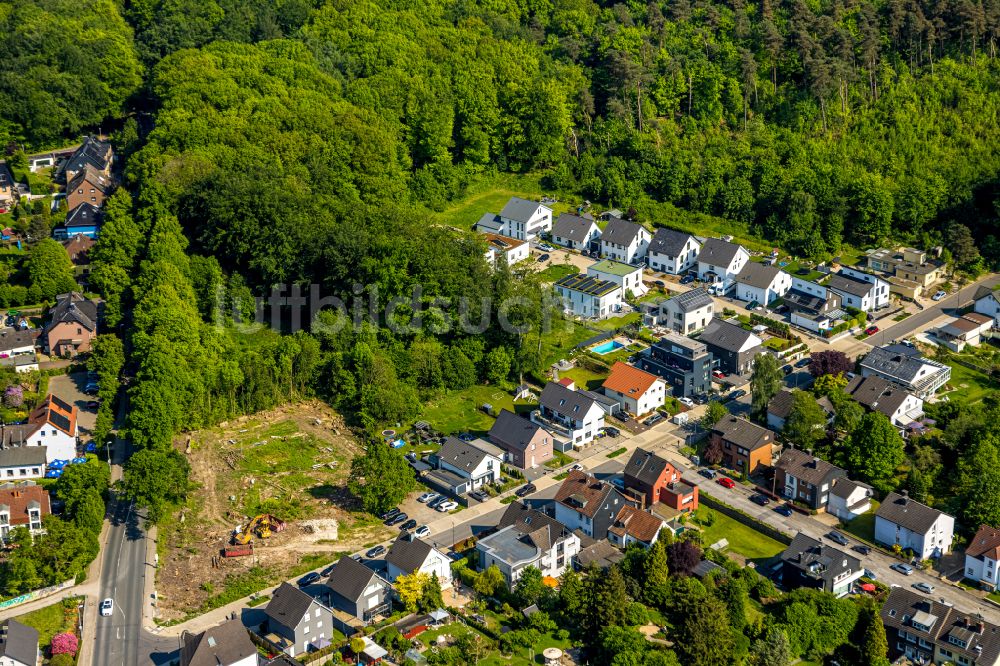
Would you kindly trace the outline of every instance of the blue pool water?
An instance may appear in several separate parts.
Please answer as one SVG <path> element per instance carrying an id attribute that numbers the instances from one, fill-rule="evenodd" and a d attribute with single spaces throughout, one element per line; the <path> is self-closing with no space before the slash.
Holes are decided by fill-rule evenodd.
<path id="1" fill-rule="evenodd" d="M 606 342 L 592 348 L 592 352 L 602 355 L 610 353 L 626 346 L 615 340 Z"/>

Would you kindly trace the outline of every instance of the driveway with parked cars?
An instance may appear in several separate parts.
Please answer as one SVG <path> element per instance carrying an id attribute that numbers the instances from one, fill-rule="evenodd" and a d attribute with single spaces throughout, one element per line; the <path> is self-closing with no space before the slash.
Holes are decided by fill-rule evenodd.
<path id="1" fill-rule="evenodd" d="M 79 411 L 78 423 L 81 439 L 87 440 L 94 427 L 96 420 L 96 409 L 89 408 L 87 404 L 94 401 L 95 397 L 84 392 L 89 381 L 87 372 L 78 372 L 67 375 L 59 375 L 51 377 L 49 381 L 49 391 L 58 398 L 69 404 L 77 407 Z"/>

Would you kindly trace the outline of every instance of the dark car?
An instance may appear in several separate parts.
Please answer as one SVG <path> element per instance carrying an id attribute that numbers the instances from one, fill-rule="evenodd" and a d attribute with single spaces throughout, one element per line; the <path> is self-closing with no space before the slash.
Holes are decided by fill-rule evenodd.
<path id="1" fill-rule="evenodd" d="M 844 546 L 850 543 L 846 536 L 836 531 L 832 531 L 826 535 L 829 539 L 840 545 Z"/>
<path id="2" fill-rule="evenodd" d="M 737 390 L 732 392 L 728 396 L 730 400 L 737 400 L 747 395 L 746 391 L 742 389 Z"/>
<path id="3" fill-rule="evenodd" d="M 305 587 L 320 581 L 321 579 L 321 574 L 314 572 L 310 572 L 301 578 L 297 583 L 299 587 Z"/>
<path id="4" fill-rule="evenodd" d="M 755 494 L 750 497 L 751 501 L 761 506 L 765 506 L 770 504 L 770 499 L 764 495 L 760 494 Z"/>
<path id="5" fill-rule="evenodd" d="M 661 413 L 657 412 L 645 420 L 644 425 L 651 426 L 665 419 Z"/>
<path id="6" fill-rule="evenodd" d="M 382 545 L 378 545 L 370 549 L 365 553 L 366 557 L 370 558 L 374 558 L 379 556 L 386 552 L 386 548 Z"/>
<path id="7" fill-rule="evenodd" d="M 782 367 L 781 369 L 784 375 L 787 376 L 791 374 L 794 370 L 793 366 L 789 364 Z"/>
<path id="8" fill-rule="evenodd" d="M 429 502 L 427 506 L 431 508 L 435 508 L 439 505 L 450 499 L 444 495 L 439 495 L 437 498 Z"/>
<path id="9" fill-rule="evenodd" d="M 606 427 L 604 430 L 605 434 L 610 437 L 617 437 L 621 434 L 619 429 L 614 427 Z"/>
<path id="10" fill-rule="evenodd" d="M 774 511 L 786 517 L 789 517 L 793 515 L 793 509 L 789 506 L 787 504 L 783 504 L 776 507 Z"/>
<path id="11" fill-rule="evenodd" d="M 387 523 L 390 526 L 396 525 L 405 521 L 408 519 L 408 515 L 405 513 L 399 513 Z"/>
<path id="12" fill-rule="evenodd" d="M 871 552 L 871 548 L 867 546 L 863 545 L 855 545 L 851 549 L 863 555 L 867 555 Z"/>
<path id="13" fill-rule="evenodd" d="M 400 513 L 400 509 L 397 507 L 391 509 L 380 516 L 383 521 L 388 521 L 394 518 Z"/>
<path id="14" fill-rule="evenodd" d="M 100 402 L 96 400 L 91 400 L 86 403 L 87 408 L 90 409 L 98 409 L 100 405 Z"/>
<path id="15" fill-rule="evenodd" d="M 795 365 L 796 368 L 803 368 L 809 366 L 811 363 L 811 357 L 805 357 L 796 362 Z"/>
<path id="16" fill-rule="evenodd" d="M 690 274 L 685 276 L 680 280 L 680 284 L 684 285 L 689 284 L 695 281 L 695 276 Z"/>
<path id="17" fill-rule="evenodd" d="M 336 562 L 324 568 L 320 573 L 320 576 L 324 578 L 328 577 L 332 572 L 336 566 Z M 354 559 L 356 561 L 360 561 L 361 555 L 355 554 L 351 555 L 351 559 Z"/>
<path id="18" fill-rule="evenodd" d="M 485 502 L 491 497 L 485 492 L 481 491 L 473 491 L 469 493 L 470 497 L 480 502 Z"/>
<path id="19" fill-rule="evenodd" d="M 406 531 L 415 528 L 417 525 L 417 521 L 414 519 L 410 519 L 400 525 L 400 529 Z"/>
<path id="20" fill-rule="evenodd" d="M 699 470 L 698 474 L 708 479 L 715 479 L 716 474 L 713 470 L 709 469 L 703 469 Z"/>
<path id="21" fill-rule="evenodd" d="M 665 288 L 666 286 L 665 282 L 661 280 L 656 280 L 652 283 L 656 286 L 661 288 Z"/>
<path id="22" fill-rule="evenodd" d="M 518 497 L 523 497 L 536 491 L 537 489 L 535 485 L 531 483 L 528 483 L 517 490 L 514 494 Z"/>
<path id="23" fill-rule="evenodd" d="M 537 262 L 540 262 L 539 263 L 547 261 L 551 258 L 549 254 L 543 254 L 539 256 L 538 255 Z"/>

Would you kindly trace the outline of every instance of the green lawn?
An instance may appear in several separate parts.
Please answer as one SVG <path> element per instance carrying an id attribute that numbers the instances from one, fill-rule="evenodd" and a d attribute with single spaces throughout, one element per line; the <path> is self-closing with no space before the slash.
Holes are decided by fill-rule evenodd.
<path id="1" fill-rule="evenodd" d="M 569 358 L 576 345 L 596 335 L 596 332 L 575 321 L 561 319 L 552 322 L 551 330 L 543 333 L 541 343 L 541 355 L 544 360 L 542 366 L 546 371 L 550 365 L 562 359 Z M 525 344 L 538 345 L 537 339 L 530 339 Z M 539 377 L 543 382 L 545 377 Z"/>
<path id="2" fill-rule="evenodd" d="M 769 559 L 785 550 L 785 545 L 733 519 L 707 507 L 703 506 L 698 508 L 696 520 L 702 532 L 702 541 L 705 549 L 722 539 L 726 539 L 729 545 L 727 549 L 740 554 L 749 559 Z M 708 511 L 711 511 L 715 518 L 714 522 L 710 527 L 701 523 Z"/>
<path id="3" fill-rule="evenodd" d="M 469 186 L 465 197 L 437 214 L 438 220 L 442 223 L 469 230 L 486 212 L 498 213 L 512 196 L 517 196 L 528 199 L 538 200 L 543 193 L 554 194 L 545 190 L 540 184 L 538 175 L 530 174 L 501 174 L 491 177 L 485 177 Z M 554 217 L 571 209 L 571 201 L 561 201 L 556 204 L 548 204 L 553 210 Z"/>
<path id="4" fill-rule="evenodd" d="M 544 463 L 546 467 L 553 469 L 557 469 L 573 462 L 573 458 L 560 451 L 553 451 L 553 457 Z"/>
<path id="5" fill-rule="evenodd" d="M 843 530 L 869 542 L 874 542 L 875 518 L 875 513 L 879 505 L 879 501 L 871 500 L 872 507 L 869 512 L 858 517 L 846 524 Z"/>
<path id="6" fill-rule="evenodd" d="M 75 622 L 77 615 L 75 609 L 81 598 L 75 597 L 58 602 L 35 611 L 13 618 L 22 623 L 35 628 L 39 633 L 39 646 L 44 649 L 48 647 L 52 638 L 56 634 L 70 631 L 74 631 Z"/>
<path id="7" fill-rule="evenodd" d="M 996 383 L 983 373 L 979 372 L 955 363 L 950 365 L 953 371 L 948 385 L 956 389 L 945 394 L 952 400 L 960 400 L 968 403 L 979 402 L 988 392 L 997 389 Z"/>
<path id="8" fill-rule="evenodd" d="M 571 378 L 576 384 L 578 388 L 583 388 L 589 390 L 595 390 L 601 386 L 609 373 L 602 373 L 594 371 L 588 368 L 579 365 L 569 370 L 559 372 L 559 376 Z"/>
<path id="9" fill-rule="evenodd" d="M 591 325 L 600 330 L 605 331 L 617 330 L 631 324 L 641 322 L 643 315 L 639 312 L 633 312 L 626 315 L 618 317 L 611 317 L 596 322 L 592 322 Z"/>
<path id="10" fill-rule="evenodd" d="M 539 276 L 543 281 L 553 283 L 560 279 L 569 275 L 579 274 L 580 270 L 577 266 L 570 264 L 553 264 L 538 273 Z"/>
<path id="11" fill-rule="evenodd" d="M 419 419 L 428 421 L 433 428 L 447 434 L 452 434 L 465 431 L 475 434 L 484 434 L 490 429 L 495 419 L 480 409 L 484 403 L 491 404 L 496 412 L 502 409 L 516 411 L 511 393 L 494 386 L 476 385 L 462 391 L 449 392 L 426 403 Z"/>

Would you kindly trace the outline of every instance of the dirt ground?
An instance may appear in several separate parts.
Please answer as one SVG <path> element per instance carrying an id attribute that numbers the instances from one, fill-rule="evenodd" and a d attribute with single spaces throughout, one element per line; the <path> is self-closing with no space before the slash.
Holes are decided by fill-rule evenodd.
<path id="1" fill-rule="evenodd" d="M 394 531 L 363 513 L 346 488 L 351 459 L 362 449 L 337 413 L 319 401 L 308 401 L 249 416 L 192 434 L 175 443 L 190 461 L 192 482 L 197 485 L 183 509 L 160 527 L 160 565 L 157 577 L 160 622 L 180 618 L 202 606 L 210 597 L 226 590 L 228 576 L 238 576 L 256 566 L 266 569 L 272 583 L 385 539 Z M 285 529 L 266 539 L 254 537 L 254 556 L 233 558 L 218 557 L 222 549 L 229 544 L 234 529 L 256 514 L 267 512 L 286 522 Z"/>

